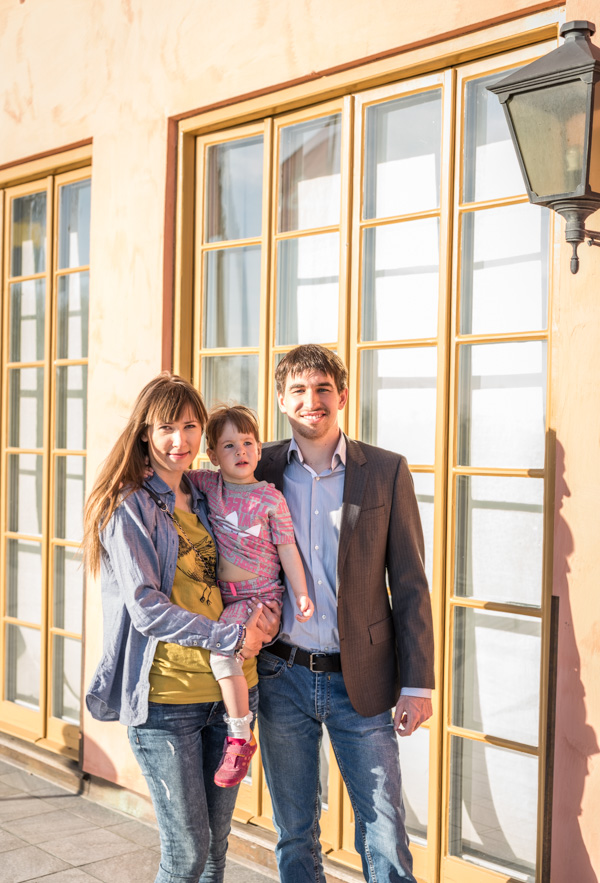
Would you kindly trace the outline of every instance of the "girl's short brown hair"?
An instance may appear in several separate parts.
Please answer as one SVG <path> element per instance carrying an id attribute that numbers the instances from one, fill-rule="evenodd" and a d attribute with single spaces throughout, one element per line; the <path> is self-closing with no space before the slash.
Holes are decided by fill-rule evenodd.
<path id="1" fill-rule="evenodd" d="M 239 432 L 255 436 L 256 442 L 260 444 L 260 438 L 257 414 L 250 408 L 239 404 L 229 405 L 225 403 L 217 403 L 210 411 L 205 429 L 207 448 L 214 451 L 226 425 L 229 421 Z"/>

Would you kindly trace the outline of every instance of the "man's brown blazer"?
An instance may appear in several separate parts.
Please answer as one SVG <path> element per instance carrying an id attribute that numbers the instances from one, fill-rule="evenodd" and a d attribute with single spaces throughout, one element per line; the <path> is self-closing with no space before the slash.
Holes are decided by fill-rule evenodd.
<path id="1" fill-rule="evenodd" d="M 363 716 L 376 715 L 395 705 L 401 687 L 433 688 L 433 636 L 430 598 L 423 563 L 424 552 L 422 529 L 411 476 L 405 458 L 395 453 L 348 439 L 346 467 L 337 566 L 337 596 L 341 662 L 345 685 L 353 706 Z M 257 479 L 272 482 L 281 492 L 289 445 L 288 441 L 265 444 L 256 474 Z"/>

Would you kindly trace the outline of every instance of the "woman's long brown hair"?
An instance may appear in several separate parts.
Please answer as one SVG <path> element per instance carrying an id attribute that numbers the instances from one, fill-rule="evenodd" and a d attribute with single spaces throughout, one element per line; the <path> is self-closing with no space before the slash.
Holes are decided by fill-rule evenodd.
<path id="1" fill-rule="evenodd" d="M 204 428 L 207 418 L 207 411 L 199 393 L 189 382 L 178 376 L 164 371 L 147 384 L 138 396 L 126 426 L 101 467 L 98 476 L 86 502 L 84 513 L 84 535 L 82 545 L 87 568 L 93 575 L 98 572 L 101 560 L 100 532 L 107 524 L 121 501 L 132 492 L 142 486 L 147 465 L 147 442 L 141 438 L 155 422 L 169 423 L 179 420 L 186 410 L 190 411 Z"/>

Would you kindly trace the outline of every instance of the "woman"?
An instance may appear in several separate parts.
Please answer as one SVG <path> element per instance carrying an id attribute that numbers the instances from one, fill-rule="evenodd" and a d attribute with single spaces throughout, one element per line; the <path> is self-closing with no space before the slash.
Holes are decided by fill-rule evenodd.
<path id="1" fill-rule="evenodd" d="M 238 788 L 219 789 L 212 780 L 221 756 L 227 732 L 220 690 L 210 670 L 209 651 L 242 656 L 254 712 L 258 701 L 255 657 L 264 642 L 270 640 L 278 628 L 278 611 L 259 604 L 249 606 L 249 617 L 245 625 L 218 623 L 223 607 L 216 580 L 216 547 L 209 527 L 204 497 L 184 476 L 198 453 L 207 413 L 199 393 L 183 379 L 165 372 L 149 383 L 139 395 L 128 423 L 106 460 L 86 504 L 84 544 L 87 565 L 92 575 L 100 571 L 103 606 L 104 638 L 102 658 L 86 695 L 87 708 L 96 719 L 128 724 L 129 740 L 149 787 L 161 837 L 161 862 L 156 882 L 223 883 L 228 834 Z M 151 478 L 143 481 L 148 459 L 154 472 Z"/>

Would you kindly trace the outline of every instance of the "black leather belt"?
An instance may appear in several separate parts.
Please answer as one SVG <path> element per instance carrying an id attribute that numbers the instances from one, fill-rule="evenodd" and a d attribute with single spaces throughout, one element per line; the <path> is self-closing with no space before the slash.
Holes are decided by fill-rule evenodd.
<path id="1" fill-rule="evenodd" d="M 309 669 L 313 672 L 341 672 L 341 659 L 339 653 L 328 654 L 319 652 L 311 653 L 299 647 L 293 646 L 279 640 L 264 648 L 265 651 L 285 660 L 289 661 L 293 654 L 293 664 L 298 664 Z"/>

